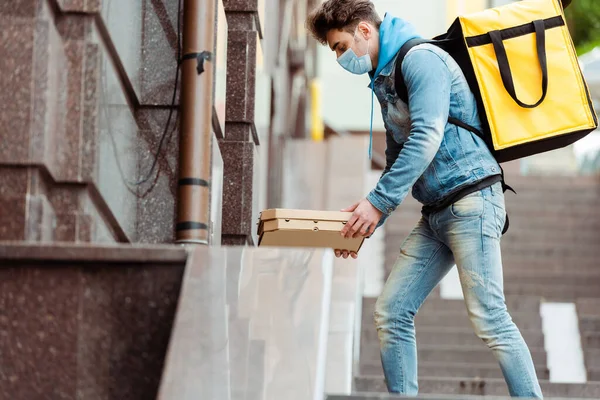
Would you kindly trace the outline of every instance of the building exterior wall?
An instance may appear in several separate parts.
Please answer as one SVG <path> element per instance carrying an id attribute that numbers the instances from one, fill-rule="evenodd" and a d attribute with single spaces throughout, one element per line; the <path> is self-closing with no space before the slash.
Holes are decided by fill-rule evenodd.
<path id="1" fill-rule="evenodd" d="M 174 110 L 155 168 L 151 169 L 166 125 L 174 89 L 177 64 L 177 2 L 158 0 L 79 2 L 52 0 L 32 0 L 17 2 L 5 2 L 0 8 L 1 30 L 12 39 L 0 44 L 0 58 L 3 59 L 0 102 L 11 106 L 2 108 L 0 135 L 0 174 L 2 182 L 0 201 L 6 204 L 1 217 L 10 228 L 0 230 L 0 239 L 46 241 L 100 242 L 107 241 L 132 242 L 168 242 L 173 240 L 178 147 L 177 114 Z M 10 186 L 9 181 L 21 181 L 20 188 Z M 147 181 L 139 185 L 131 184 L 146 177 Z"/>

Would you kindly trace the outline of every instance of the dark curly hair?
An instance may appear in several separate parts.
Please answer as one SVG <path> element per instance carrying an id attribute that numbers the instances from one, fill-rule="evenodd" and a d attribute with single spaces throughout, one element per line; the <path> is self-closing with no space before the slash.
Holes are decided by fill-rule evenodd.
<path id="1" fill-rule="evenodd" d="M 381 24 L 381 19 L 375 10 L 373 3 L 369 0 L 328 0 L 314 9 L 308 16 L 306 22 L 306 27 L 315 39 L 323 45 L 327 44 L 326 34 L 333 29 L 344 30 L 352 34 L 356 27 L 361 21 L 371 22 L 378 30 Z"/>

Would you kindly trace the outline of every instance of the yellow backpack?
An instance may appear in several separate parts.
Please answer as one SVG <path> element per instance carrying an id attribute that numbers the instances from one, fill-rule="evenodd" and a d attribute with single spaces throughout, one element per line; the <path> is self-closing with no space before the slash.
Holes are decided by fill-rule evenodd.
<path id="1" fill-rule="evenodd" d="M 411 48 L 422 43 L 432 43 L 446 50 L 459 64 L 476 99 L 482 126 L 482 132 L 451 117 L 448 121 L 474 132 L 483 138 L 498 162 L 504 162 L 563 147 L 573 143 L 597 128 L 597 119 L 586 83 L 580 69 L 575 49 L 566 24 L 562 6 L 560 0 L 523 0 L 512 4 L 457 18 L 446 34 L 431 40 L 414 39 L 406 43 L 399 52 L 395 67 L 395 87 L 400 98 L 407 102 L 408 96 L 401 72 L 402 61 Z"/>

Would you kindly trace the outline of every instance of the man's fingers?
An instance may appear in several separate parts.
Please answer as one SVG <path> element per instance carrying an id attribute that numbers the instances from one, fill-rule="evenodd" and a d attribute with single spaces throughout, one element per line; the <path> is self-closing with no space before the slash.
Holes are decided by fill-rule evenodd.
<path id="1" fill-rule="evenodd" d="M 358 220 L 358 216 L 356 215 L 352 215 L 350 219 L 345 225 L 341 232 L 341 235 L 344 237 L 349 237 L 348 234 L 351 230 L 353 226 L 356 222 Z"/>
<path id="2" fill-rule="evenodd" d="M 366 237 L 371 236 L 375 230 L 375 226 L 376 228 L 377 224 L 371 224 L 370 226 L 369 224 L 369 229 L 367 229 L 367 233 L 366 233 L 362 236 Z"/>
<path id="3" fill-rule="evenodd" d="M 368 226 L 367 223 L 361 221 L 361 224 L 355 224 L 355 230 L 352 236 L 352 238 L 356 238 L 363 235 L 362 234 L 362 233 L 366 226 Z"/>
<path id="4" fill-rule="evenodd" d="M 367 222 L 365 222 L 360 229 L 353 237 L 354 238 L 361 236 L 363 237 L 368 236 L 368 232 L 370 231 L 371 224 L 370 224 Z"/>
<path id="5" fill-rule="evenodd" d="M 366 222 L 363 218 L 362 216 L 357 216 L 356 222 L 351 226 L 348 233 L 345 237 L 348 238 L 352 238 L 357 237 L 357 235 L 360 231 L 360 230 L 365 223 Z"/>
<path id="6" fill-rule="evenodd" d="M 353 259 L 357 259 L 358 255 L 357 253 L 353 251 L 341 250 L 336 249 L 334 252 L 335 256 L 339 258 L 342 257 L 345 259 L 349 258 L 347 257 L 349 256 L 353 258 Z"/>

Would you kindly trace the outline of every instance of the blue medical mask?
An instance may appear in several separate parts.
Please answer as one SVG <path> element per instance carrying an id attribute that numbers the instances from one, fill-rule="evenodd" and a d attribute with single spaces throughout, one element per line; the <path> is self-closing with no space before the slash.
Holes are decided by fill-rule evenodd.
<path id="1" fill-rule="evenodd" d="M 357 56 L 354 51 L 350 48 L 343 53 L 337 60 L 340 65 L 345 69 L 350 72 L 354 74 L 364 74 L 369 72 L 373 69 L 371 59 L 369 54 L 369 50 L 370 40 L 367 40 L 367 49 L 366 54 L 360 57 Z M 353 37 L 355 39 L 358 27 Z"/>

